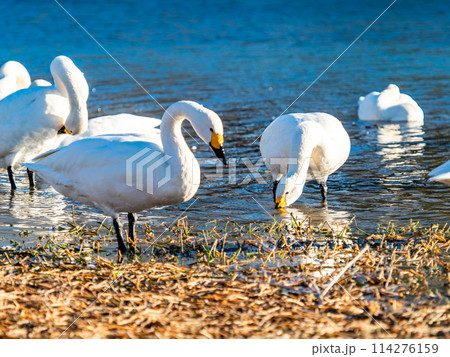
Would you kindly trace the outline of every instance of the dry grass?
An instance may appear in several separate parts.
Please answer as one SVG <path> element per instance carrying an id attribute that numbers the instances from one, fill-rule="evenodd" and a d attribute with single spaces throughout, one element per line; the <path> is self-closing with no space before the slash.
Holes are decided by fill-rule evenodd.
<path id="1" fill-rule="evenodd" d="M 159 241 L 149 227 L 140 246 L 147 251 L 121 265 L 107 257 L 110 230 L 103 227 L 92 230 L 77 226 L 62 240 L 60 235 L 44 238 L 30 248 L 22 245 L 0 249 L 0 338 L 185 338 L 449 338 L 450 229 L 443 227 L 420 227 L 416 224 L 398 229 L 392 225 L 378 230 L 376 234 L 352 233 L 348 227 L 340 231 L 325 224 L 320 227 L 312 227 L 306 222 L 241 225 L 230 222 L 223 227 L 192 228 L 183 219 Z"/>

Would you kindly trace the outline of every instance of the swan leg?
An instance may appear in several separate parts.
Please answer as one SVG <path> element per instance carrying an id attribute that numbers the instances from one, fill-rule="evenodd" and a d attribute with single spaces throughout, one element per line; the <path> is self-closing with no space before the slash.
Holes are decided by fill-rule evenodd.
<path id="1" fill-rule="evenodd" d="M 273 185 L 273 199 L 275 203 L 276 201 L 276 193 L 277 187 L 279 183 L 279 180 L 274 180 Z"/>
<path id="2" fill-rule="evenodd" d="M 31 172 L 28 168 L 27 171 L 29 182 L 30 188 L 34 188 L 35 187 L 34 174 L 32 170 Z"/>
<path id="3" fill-rule="evenodd" d="M 135 213 L 128 213 L 129 232 L 129 235 L 128 235 L 131 241 L 130 244 L 131 242 L 130 250 L 133 251 L 134 251 L 135 243 L 135 226 L 136 220 L 137 218 Z"/>
<path id="4" fill-rule="evenodd" d="M 15 183 L 14 178 L 13 171 L 11 166 L 8 166 L 7 169 L 9 179 L 11 187 L 12 190 L 16 190 L 17 187 Z"/>
<path id="5" fill-rule="evenodd" d="M 321 191 L 322 200 L 325 201 L 326 201 L 327 197 L 327 187 L 326 182 L 322 182 L 320 183 L 319 183 Z"/>
<path id="6" fill-rule="evenodd" d="M 123 241 L 122 233 L 121 228 L 121 223 L 118 217 L 113 219 L 113 224 L 117 238 L 118 242 L 119 253 L 120 251 L 121 255 L 124 255 L 126 253 L 127 249 Z"/>

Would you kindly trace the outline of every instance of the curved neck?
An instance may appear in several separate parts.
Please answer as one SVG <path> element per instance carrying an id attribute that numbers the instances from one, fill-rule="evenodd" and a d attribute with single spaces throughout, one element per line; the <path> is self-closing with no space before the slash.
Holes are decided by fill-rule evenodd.
<path id="1" fill-rule="evenodd" d="M 295 190 L 299 196 L 302 193 L 303 187 L 307 179 L 308 172 L 311 166 L 316 167 L 316 164 L 311 165 L 311 160 L 315 160 L 312 156 L 313 151 L 317 146 L 321 138 L 321 134 L 316 130 L 315 125 L 305 125 L 294 137 L 291 143 L 289 164 L 287 176 L 286 177 L 295 187 L 294 192 Z M 315 173 L 313 173 L 314 177 Z"/>
<path id="2" fill-rule="evenodd" d="M 173 156 L 180 157 L 188 153 L 192 154 L 181 132 L 182 122 L 186 119 L 192 123 L 198 114 L 196 110 L 192 106 L 185 102 L 178 102 L 171 105 L 165 112 L 162 118 L 160 127 L 161 129 L 161 138 L 165 154 Z"/>
<path id="3" fill-rule="evenodd" d="M 70 111 L 65 123 L 65 127 L 74 135 L 81 134 L 87 130 L 88 120 L 87 104 L 88 92 L 88 85 L 82 73 L 73 63 L 70 59 L 59 56 L 51 63 L 51 72 L 55 82 L 55 86 L 60 93 L 68 99 L 70 107 Z"/>

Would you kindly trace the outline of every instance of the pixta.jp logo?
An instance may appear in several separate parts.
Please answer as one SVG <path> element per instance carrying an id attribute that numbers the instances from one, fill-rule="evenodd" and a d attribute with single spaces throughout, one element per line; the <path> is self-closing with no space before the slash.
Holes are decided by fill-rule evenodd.
<path id="1" fill-rule="evenodd" d="M 126 185 L 148 193 L 153 194 L 155 190 L 161 187 L 171 180 L 171 167 L 168 161 L 172 158 L 170 156 L 158 151 L 154 151 L 148 148 L 144 148 L 130 158 L 126 160 Z"/>

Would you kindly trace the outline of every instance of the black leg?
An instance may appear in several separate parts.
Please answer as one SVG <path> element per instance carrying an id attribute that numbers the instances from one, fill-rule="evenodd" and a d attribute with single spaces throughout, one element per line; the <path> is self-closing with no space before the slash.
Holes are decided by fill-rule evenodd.
<path id="1" fill-rule="evenodd" d="M 7 169 L 9 179 L 11 187 L 12 190 L 16 190 L 17 187 L 15 183 L 14 178 L 13 171 L 11 166 L 8 166 Z"/>
<path id="2" fill-rule="evenodd" d="M 134 213 L 128 213 L 129 232 L 129 237 L 131 241 L 130 244 L 131 242 L 130 250 L 133 251 L 134 251 L 135 241 L 135 230 L 136 214 Z"/>
<path id="3" fill-rule="evenodd" d="M 122 233 L 121 228 L 121 224 L 119 218 L 114 218 L 113 220 L 113 224 L 116 234 L 118 242 L 118 244 L 119 252 L 120 252 L 122 256 L 126 253 L 127 249 L 123 241 Z"/>
<path id="4" fill-rule="evenodd" d="M 35 187 L 34 174 L 33 172 L 28 169 L 27 168 L 27 172 L 29 181 L 30 188 L 34 188 Z"/>
<path id="5" fill-rule="evenodd" d="M 323 201 L 326 201 L 327 197 L 327 187 L 326 182 L 324 182 L 319 184 L 320 186 L 322 198 Z"/>
<path id="6" fill-rule="evenodd" d="M 276 201 L 276 193 L 277 187 L 279 183 L 279 180 L 275 180 L 273 183 L 273 199 L 275 203 Z"/>

